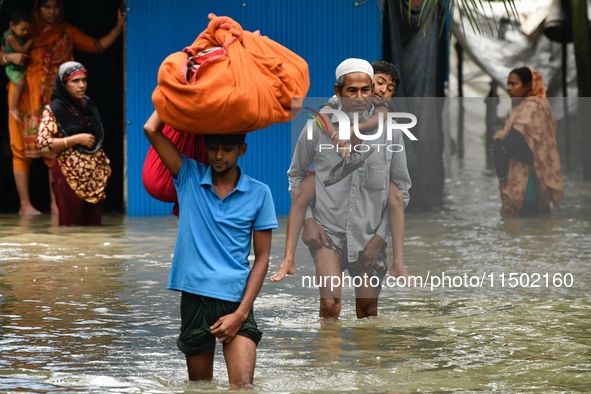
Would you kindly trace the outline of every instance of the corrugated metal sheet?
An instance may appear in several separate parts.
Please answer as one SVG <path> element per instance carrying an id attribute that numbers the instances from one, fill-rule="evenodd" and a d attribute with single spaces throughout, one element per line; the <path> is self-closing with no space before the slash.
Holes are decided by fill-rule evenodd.
<path id="1" fill-rule="evenodd" d="M 130 11 L 128 15 L 126 52 L 127 60 L 126 72 L 127 84 L 127 162 L 128 214 L 133 216 L 170 213 L 170 204 L 160 203 L 148 196 L 141 183 L 141 168 L 149 145 L 142 132 L 143 123 L 153 110 L 151 94 L 156 84 L 157 70 L 162 60 L 170 53 L 180 50 L 192 42 L 207 25 L 209 13 L 229 16 L 239 22 L 245 30 L 256 30 L 296 52 L 309 63 L 311 82 L 309 96 L 332 96 L 334 81 L 334 71 L 339 62 L 348 57 L 359 57 L 372 61 L 382 57 L 382 17 L 379 0 L 295 0 L 291 1 L 261 0 L 224 0 L 212 1 L 176 0 L 169 2 L 150 0 L 126 0 Z M 239 163 L 249 175 L 270 185 L 278 214 L 289 213 L 290 198 L 288 193 L 286 173 L 291 157 L 291 132 L 289 124 L 280 124 L 249 134 L 247 141 L 249 145 L 247 153 Z"/>

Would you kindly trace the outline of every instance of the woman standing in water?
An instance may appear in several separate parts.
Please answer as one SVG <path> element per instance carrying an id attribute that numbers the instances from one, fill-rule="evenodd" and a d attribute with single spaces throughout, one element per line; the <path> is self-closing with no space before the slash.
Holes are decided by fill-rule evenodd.
<path id="1" fill-rule="evenodd" d="M 125 22 L 125 14 L 120 8 L 116 26 L 101 38 L 96 39 L 85 34 L 77 28 L 62 20 L 64 11 L 62 0 L 35 0 L 33 18 L 36 37 L 30 50 L 26 74 L 26 87 L 18 106 L 24 125 L 12 117 L 9 117 L 10 144 L 13 155 L 13 170 L 20 201 L 19 214 L 35 215 L 40 213 L 31 203 L 28 189 L 29 177 L 29 168 L 33 158 L 41 156 L 35 146 L 35 138 L 44 106 L 49 103 L 56 74 L 61 64 L 74 59 L 73 49 L 91 53 L 100 53 L 112 45 L 121 33 Z M 26 60 L 13 54 L 2 56 L 1 65 L 16 62 L 23 64 Z M 15 87 L 12 83 L 8 90 L 8 104 L 10 108 Z M 51 212 L 57 214 L 57 207 L 52 193 Z M 45 157 L 45 164 L 51 169 L 52 158 Z"/>
<path id="2" fill-rule="evenodd" d="M 512 101 L 512 110 L 505 123 L 504 127 L 494 136 L 493 149 L 495 164 L 500 183 L 499 187 L 502 205 L 501 216 L 526 216 L 539 213 L 549 213 L 551 200 L 556 207 L 563 194 L 563 186 L 560 162 L 556 139 L 556 120 L 552 114 L 541 75 L 535 69 L 522 67 L 511 71 L 508 78 L 508 91 Z"/>
<path id="3" fill-rule="evenodd" d="M 59 224 L 64 226 L 77 225 L 101 225 L 102 205 L 105 198 L 105 189 L 111 172 L 109 161 L 102 148 L 104 132 L 100 116 L 94 102 L 85 95 L 87 87 L 87 71 L 82 64 L 71 61 L 61 65 L 56 76 L 50 103 L 44 110 L 37 138 L 37 145 L 41 151 L 51 151 L 57 154 L 52 166 L 52 188 L 54 192 L 59 211 Z"/>

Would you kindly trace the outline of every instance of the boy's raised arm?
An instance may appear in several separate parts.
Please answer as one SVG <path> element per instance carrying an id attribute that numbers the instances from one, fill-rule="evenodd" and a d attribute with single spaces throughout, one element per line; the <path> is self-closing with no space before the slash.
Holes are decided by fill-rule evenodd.
<path id="1" fill-rule="evenodd" d="M 388 109 L 382 106 L 380 106 L 375 108 L 373 115 L 365 122 L 359 124 L 359 130 L 363 132 L 366 131 L 370 131 L 376 129 L 379 125 L 379 114 L 381 113 L 383 114 L 382 119 L 382 123 L 387 120 Z"/>
<path id="2" fill-rule="evenodd" d="M 173 177 L 177 177 L 182 165 L 182 157 L 178 149 L 169 138 L 165 136 L 162 132 L 165 124 L 159 117 L 155 110 L 152 115 L 149 117 L 144 126 L 144 133 L 158 154 L 162 161 L 171 173 Z"/>
<path id="3" fill-rule="evenodd" d="M 322 129 L 327 136 L 332 139 L 333 143 L 337 147 L 337 153 L 343 158 L 350 156 L 349 144 L 349 140 L 340 140 L 338 130 L 336 130 L 334 126 L 330 117 L 326 114 L 320 114 L 323 119 L 327 127 Z M 327 106 L 323 108 L 335 109 L 331 106 Z"/>

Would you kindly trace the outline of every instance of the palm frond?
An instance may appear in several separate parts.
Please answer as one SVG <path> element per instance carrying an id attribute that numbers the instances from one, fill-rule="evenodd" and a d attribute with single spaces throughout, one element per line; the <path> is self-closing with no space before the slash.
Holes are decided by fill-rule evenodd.
<path id="1" fill-rule="evenodd" d="M 484 3 L 489 3 L 490 14 L 492 15 L 492 23 L 487 18 L 487 23 L 491 33 L 498 32 L 500 22 L 496 17 L 490 0 L 425 0 L 422 2 L 417 26 L 426 28 L 436 15 L 438 11 L 442 13 L 441 17 L 446 18 L 448 14 L 453 17 L 454 12 L 459 12 L 461 21 L 462 29 L 465 30 L 463 18 L 467 19 L 472 29 L 475 33 L 482 34 L 482 22 L 481 13 L 488 14 Z M 519 20 L 519 17 L 515 2 L 518 0 L 497 0 L 502 2 L 511 22 Z M 412 0 L 403 0 L 408 2 L 408 17 L 410 21 Z"/>

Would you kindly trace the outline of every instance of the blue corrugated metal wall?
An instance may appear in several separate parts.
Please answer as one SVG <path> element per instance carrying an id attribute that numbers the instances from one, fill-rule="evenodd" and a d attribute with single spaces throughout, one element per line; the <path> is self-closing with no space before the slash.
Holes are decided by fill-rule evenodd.
<path id="1" fill-rule="evenodd" d="M 152 111 L 151 94 L 156 84 L 158 66 L 166 56 L 189 45 L 207 25 L 209 13 L 229 16 L 239 22 L 245 30 L 256 30 L 287 47 L 304 58 L 309 64 L 311 85 L 308 96 L 331 96 L 333 91 L 335 67 L 344 59 L 350 57 L 364 58 L 372 61 L 382 57 L 382 15 L 379 0 L 296 0 L 290 1 L 268 0 L 197 0 L 177 0 L 166 2 L 159 0 L 127 0 L 128 16 L 126 42 L 127 116 L 126 144 L 127 176 L 127 210 L 129 215 L 134 216 L 169 213 L 172 205 L 158 202 L 145 193 L 141 181 L 141 169 L 149 145 L 143 134 L 143 124 Z M 291 157 L 291 132 L 289 124 L 281 124 L 247 135 L 248 151 L 239 163 L 246 173 L 270 185 L 278 214 L 288 214 L 290 201 L 286 173 Z"/>

